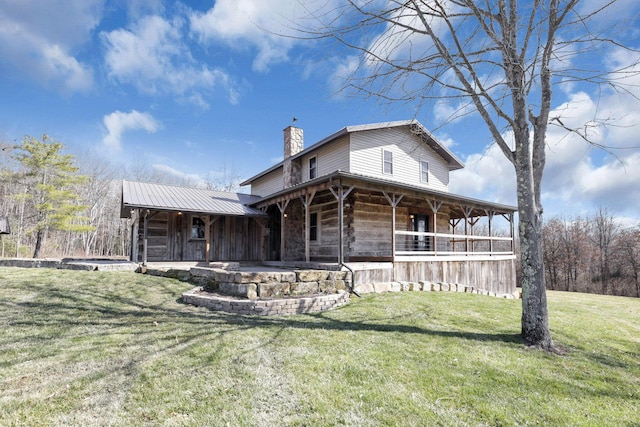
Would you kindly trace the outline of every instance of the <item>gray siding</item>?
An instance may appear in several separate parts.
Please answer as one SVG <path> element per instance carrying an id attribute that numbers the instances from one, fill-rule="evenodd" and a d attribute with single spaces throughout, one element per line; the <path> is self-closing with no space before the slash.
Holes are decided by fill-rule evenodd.
<path id="1" fill-rule="evenodd" d="M 351 138 L 350 172 L 371 176 L 442 191 L 448 191 L 449 179 L 449 169 L 447 163 L 427 145 L 405 128 L 390 128 L 352 133 Z M 383 149 L 393 152 L 393 175 L 383 174 Z M 429 183 L 421 182 L 420 173 L 420 160 L 426 160 L 429 164 Z"/>
<path id="2" fill-rule="evenodd" d="M 349 171 L 349 135 L 343 137 L 307 154 L 302 157 L 302 182 L 309 181 L 309 159 L 315 156 L 317 160 L 317 177 L 330 174 L 338 170 L 345 171 Z"/>
<path id="3" fill-rule="evenodd" d="M 264 197 L 277 192 L 283 190 L 283 169 L 280 167 L 269 173 L 257 179 L 251 183 L 251 194 L 259 196 Z"/>

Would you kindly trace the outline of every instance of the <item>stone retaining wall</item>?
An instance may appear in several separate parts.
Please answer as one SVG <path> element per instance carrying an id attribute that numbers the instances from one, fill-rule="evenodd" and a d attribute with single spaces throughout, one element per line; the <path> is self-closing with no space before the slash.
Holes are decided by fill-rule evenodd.
<path id="1" fill-rule="evenodd" d="M 324 311 L 342 306 L 348 303 L 350 299 L 349 293 L 345 291 L 339 291 L 338 293 L 308 297 L 288 298 L 264 300 L 251 300 L 211 294 L 204 291 L 202 287 L 198 287 L 182 294 L 182 298 L 183 302 L 194 305 L 206 307 L 212 310 L 238 314 L 253 315 L 285 315 L 310 313 Z"/>
<path id="2" fill-rule="evenodd" d="M 137 264 L 127 261 L 116 260 L 88 259 L 57 259 L 11 258 L 2 258 L 0 261 L 0 267 L 38 268 L 47 268 L 71 270 L 92 271 L 135 271 L 139 268 Z"/>
<path id="3" fill-rule="evenodd" d="M 350 283 L 348 272 L 340 271 L 310 270 L 300 270 L 276 272 L 243 272 L 197 267 L 192 267 L 189 272 L 191 277 L 189 281 L 199 284 L 206 290 L 222 294 L 251 300 L 287 297 L 292 296 L 303 296 L 331 294 L 346 290 Z"/>
<path id="4" fill-rule="evenodd" d="M 361 284 L 355 286 L 355 290 L 360 293 L 376 293 L 397 292 L 412 291 L 435 292 L 451 292 L 468 293 L 510 299 L 517 299 L 521 298 L 521 291 L 518 289 L 512 293 L 505 293 L 501 294 L 481 288 L 461 284 L 425 281 L 410 282 L 404 281 L 398 282 L 389 282 Z"/>

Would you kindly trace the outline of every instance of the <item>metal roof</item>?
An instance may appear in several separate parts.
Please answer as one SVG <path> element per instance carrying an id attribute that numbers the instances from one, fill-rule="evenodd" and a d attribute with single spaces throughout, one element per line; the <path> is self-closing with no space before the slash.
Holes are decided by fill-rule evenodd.
<path id="1" fill-rule="evenodd" d="M 413 120 L 395 121 L 352 126 L 348 126 L 315 143 L 307 148 L 289 158 L 293 160 L 321 147 L 347 134 L 358 132 L 406 126 L 410 128 L 413 133 L 422 137 L 425 142 L 437 153 L 449 163 L 450 170 L 462 169 L 465 165 L 449 150 L 441 143 L 418 121 L 414 119 Z M 278 168 L 283 166 L 284 160 L 276 164 L 239 184 L 244 186 Z"/>
<path id="2" fill-rule="evenodd" d="M 193 188 L 129 181 L 124 180 L 122 187 L 122 210 L 134 208 L 142 208 L 160 210 L 189 212 L 218 215 L 241 216 L 252 216 L 259 217 L 266 216 L 263 212 L 247 205 L 260 201 L 260 197 L 245 194 Z"/>

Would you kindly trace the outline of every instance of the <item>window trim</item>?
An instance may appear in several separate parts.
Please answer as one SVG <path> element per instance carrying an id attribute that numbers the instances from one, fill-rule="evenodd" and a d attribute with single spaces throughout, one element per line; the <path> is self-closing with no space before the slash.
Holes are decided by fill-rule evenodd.
<path id="1" fill-rule="evenodd" d="M 318 177 L 318 166 L 317 155 L 316 155 L 309 158 L 309 181 Z M 313 162 L 313 169 L 312 166 L 312 160 Z M 312 170 L 313 172 L 313 177 L 312 174 Z"/>
<path id="2" fill-rule="evenodd" d="M 382 173 L 385 175 L 393 175 L 393 152 L 389 150 L 383 149 L 382 152 Z M 386 155 L 388 152 L 390 159 L 388 160 L 386 159 Z M 389 166 L 389 170 L 387 173 L 387 164 Z"/>
<path id="3" fill-rule="evenodd" d="M 420 159 L 420 182 L 425 183 L 429 183 L 429 162 L 426 160 Z M 423 168 L 423 165 L 426 165 L 426 168 Z"/>

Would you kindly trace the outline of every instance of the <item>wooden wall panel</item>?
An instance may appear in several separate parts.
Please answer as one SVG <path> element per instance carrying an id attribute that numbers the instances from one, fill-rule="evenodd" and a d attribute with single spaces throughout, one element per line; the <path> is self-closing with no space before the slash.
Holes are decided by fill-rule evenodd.
<path id="1" fill-rule="evenodd" d="M 448 261 L 444 259 L 440 261 L 418 261 L 396 262 L 394 266 L 395 281 L 426 281 L 459 284 L 471 286 L 500 294 L 512 294 L 516 289 L 515 259 L 491 260 Z"/>

